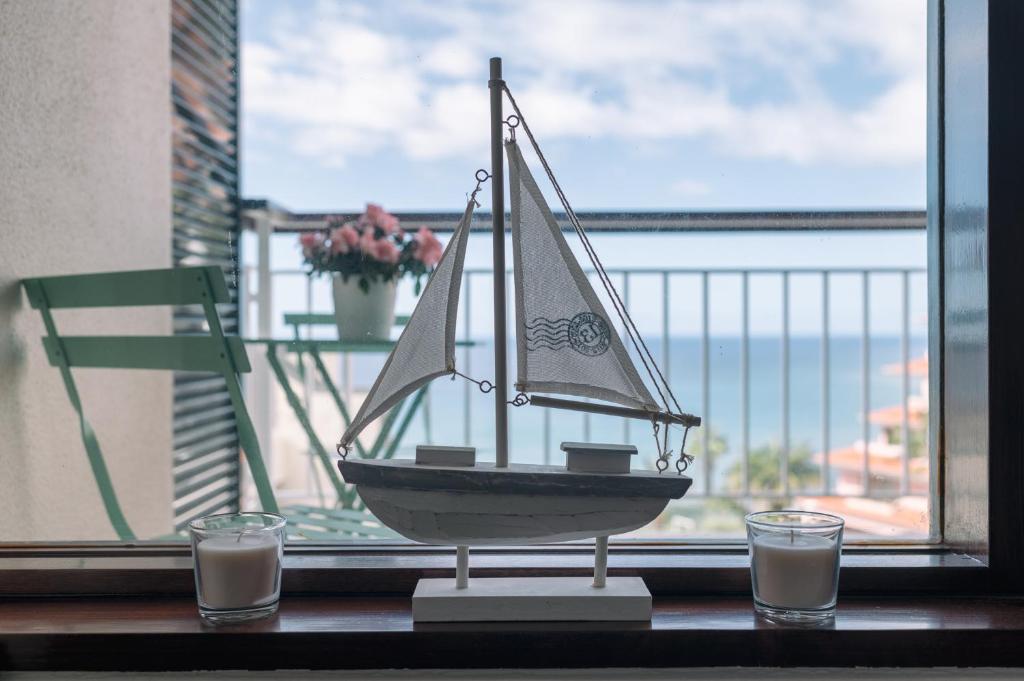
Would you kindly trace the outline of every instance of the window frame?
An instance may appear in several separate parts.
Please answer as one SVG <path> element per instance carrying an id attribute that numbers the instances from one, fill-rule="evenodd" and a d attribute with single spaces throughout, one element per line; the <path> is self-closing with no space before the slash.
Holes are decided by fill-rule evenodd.
<path id="1" fill-rule="evenodd" d="M 1018 342 L 1024 327 L 1024 311 L 1018 301 L 1023 278 L 1017 258 L 1024 248 L 1024 237 L 1018 227 L 1024 217 L 1024 197 L 1019 166 L 1024 140 L 1018 121 L 1024 102 L 1017 75 L 1023 60 L 1018 39 L 1024 32 L 1024 5 L 1005 0 L 974 3 L 961 0 L 930 0 L 942 58 L 937 63 L 936 122 L 928 143 L 937 162 L 929 164 L 929 230 L 936 221 L 929 268 L 936 267 L 942 279 L 938 291 L 940 360 L 933 377 L 941 381 L 941 415 L 933 426 L 942 454 L 942 526 L 947 544 L 985 563 L 990 592 L 1024 594 L 1024 574 L 1019 567 L 1024 555 L 1024 443 L 1020 426 L 1024 409 L 1020 387 L 1024 384 L 1024 360 Z M 984 96 L 960 92 L 964 84 L 985 83 Z M 980 134 L 977 121 L 985 121 L 988 135 Z"/>
<path id="2" fill-rule="evenodd" d="M 1018 386 L 1024 385 L 1024 359 L 1015 346 L 1024 328 L 1024 312 L 1013 295 L 1023 280 L 1014 254 L 1024 251 L 1024 238 L 1014 226 L 1021 218 L 1024 196 L 1013 173 L 1024 146 L 1024 135 L 1013 114 L 1024 109 L 1024 92 L 1013 84 L 1023 59 L 1016 43 L 1024 24 L 1024 6 L 1003 0 L 973 3 L 956 0 L 928 0 L 928 193 L 930 416 L 933 497 L 944 542 L 937 544 L 844 546 L 841 594 L 952 593 L 988 595 L 1024 593 L 1024 470 L 1022 430 L 1013 426 L 1024 412 Z M 76 542 L 63 544 L 0 544 L 0 596 L 75 594 L 165 595 L 191 592 L 194 586 L 188 545 L 140 542 L 129 546 L 108 542 Z M 283 593 L 409 593 L 418 578 L 450 573 L 454 566 L 451 549 L 410 545 L 356 544 L 287 546 Z M 678 542 L 615 544 L 608 564 L 612 573 L 642 575 L 655 595 L 707 595 L 750 591 L 746 545 Z M 960 161 L 946 142 L 967 128 L 947 114 L 947 103 L 987 115 L 989 136 L 985 153 L 989 183 L 975 199 L 983 204 L 988 220 L 965 225 L 946 199 L 947 171 Z M 987 12 L 987 60 L 981 60 L 988 79 L 988 98 L 981 103 L 946 98 L 947 34 L 960 41 L 963 27 L 946 23 L 949 16 L 972 12 Z M 592 543 L 505 549 L 483 548 L 473 550 L 473 573 L 490 575 L 585 574 L 589 569 Z M 988 326 L 983 340 L 988 381 L 983 391 L 950 369 L 965 359 L 956 334 L 964 332 L 955 314 L 966 302 L 987 313 Z M 980 264 L 988 287 L 979 287 L 950 263 L 950 230 L 956 230 L 956 248 L 982 248 L 989 260 Z M 946 453 L 945 442 L 960 429 L 986 436 L 977 451 Z M 971 414 L 953 410 L 945 398 L 967 389 L 980 400 Z M 958 495 L 966 489 L 970 503 L 962 503 Z"/>

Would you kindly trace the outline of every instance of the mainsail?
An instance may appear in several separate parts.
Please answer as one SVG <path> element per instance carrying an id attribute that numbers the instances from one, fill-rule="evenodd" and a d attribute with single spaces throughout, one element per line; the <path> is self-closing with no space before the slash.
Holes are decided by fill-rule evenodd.
<path id="1" fill-rule="evenodd" d="M 645 385 L 589 280 L 572 253 L 557 222 L 524 160 L 516 141 L 506 142 L 511 189 L 510 202 L 514 267 L 518 374 L 516 389 L 522 392 L 553 393 L 594 398 L 649 411 L 659 411 L 659 407 Z"/>
<path id="2" fill-rule="evenodd" d="M 435 270 L 428 281 L 412 314 L 378 377 L 356 415 L 342 436 L 340 446 L 346 449 L 369 423 L 383 414 L 405 397 L 432 380 L 455 371 L 455 341 L 457 314 L 469 229 L 476 200 L 471 198 Z"/>

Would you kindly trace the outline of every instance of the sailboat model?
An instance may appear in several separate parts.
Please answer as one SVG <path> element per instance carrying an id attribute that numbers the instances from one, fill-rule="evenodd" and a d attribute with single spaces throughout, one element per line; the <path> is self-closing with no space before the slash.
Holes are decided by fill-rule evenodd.
<path id="1" fill-rule="evenodd" d="M 655 519 L 672 499 L 682 498 L 692 483 L 686 475 L 685 432 L 701 423 L 699 418 L 682 412 L 555 179 L 514 99 L 502 80 L 500 59 L 492 59 L 490 80 L 492 157 L 491 173 L 477 172 L 477 185 L 443 255 L 375 383 L 339 442 L 339 468 L 346 482 L 354 485 L 367 508 L 384 524 L 413 541 L 459 546 L 457 586 L 466 586 L 466 546 L 531 544 L 597 538 L 599 553 L 607 550 L 607 536 L 634 531 Z M 492 182 L 495 380 L 475 382 L 495 393 L 496 463 L 476 463 L 474 450 L 459 448 L 418 448 L 416 460 L 360 459 L 344 455 L 362 430 L 405 397 L 438 377 L 459 375 L 455 360 L 456 319 L 470 224 L 482 181 Z M 651 426 L 658 451 L 658 471 L 632 471 L 628 463 L 636 447 L 564 442 L 568 463 L 564 466 L 508 463 L 507 416 L 509 403 L 602 413 L 645 421 Z M 615 317 L 609 314 L 574 255 L 524 159 L 514 133 L 521 125 L 551 181 L 612 305 Z M 503 141 L 509 169 L 517 363 L 516 397 L 510 401 L 506 375 L 504 174 Z M 617 317 L 661 402 L 652 395 L 613 324 Z M 678 426 L 685 430 L 675 471 L 666 474 L 671 456 L 669 429 Z M 505 94 L 516 112 L 506 120 L 501 117 Z M 598 569 L 593 586 L 605 586 L 604 570 Z"/>

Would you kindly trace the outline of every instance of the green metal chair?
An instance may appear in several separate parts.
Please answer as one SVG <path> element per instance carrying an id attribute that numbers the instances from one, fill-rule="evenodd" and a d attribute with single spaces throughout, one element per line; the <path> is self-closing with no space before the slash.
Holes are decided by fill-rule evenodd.
<path id="1" fill-rule="evenodd" d="M 280 513 L 252 423 L 244 402 L 238 374 L 252 370 L 241 339 L 224 335 L 215 304 L 231 301 L 222 271 L 216 266 L 74 275 L 26 279 L 22 282 L 32 307 L 40 311 L 47 333 L 43 340 L 50 364 L 59 368 L 70 401 L 78 416 L 83 444 L 108 517 L 121 541 L 136 540 L 117 498 L 97 437 L 87 420 L 71 369 L 77 367 L 211 372 L 223 376 L 236 419 L 239 442 L 264 511 Z M 160 305 L 164 306 L 201 305 L 209 331 L 208 335 L 170 336 L 60 336 L 51 311 L 63 308 L 97 308 Z M 388 532 L 361 532 L 368 515 L 303 507 L 296 519 L 307 528 L 299 534 L 314 539 L 360 536 L 388 536 Z"/>

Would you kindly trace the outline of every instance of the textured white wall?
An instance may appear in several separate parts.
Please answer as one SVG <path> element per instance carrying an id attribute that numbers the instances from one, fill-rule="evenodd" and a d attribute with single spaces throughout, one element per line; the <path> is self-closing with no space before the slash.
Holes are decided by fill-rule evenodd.
<path id="1" fill-rule="evenodd" d="M 170 10 L 166 0 L 0 0 L 0 518 L 0 541 L 91 539 L 114 539 L 89 468 L 74 417 L 57 370 L 49 366 L 39 341 L 44 332 L 38 312 L 29 308 L 17 281 L 26 276 L 164 267 L 171 264 Z M 87 412 L 98 435 L 129 521 L 140 538 L 166 532 L 171 528 L 171 383 L 168 374 L 78 369 L 77 378 Z M 57 324 L 63 333 L 90 334 L 120 333 L 168 334 L 171 327 L 168 307 L 105 313 L 57 312 Z"/>

